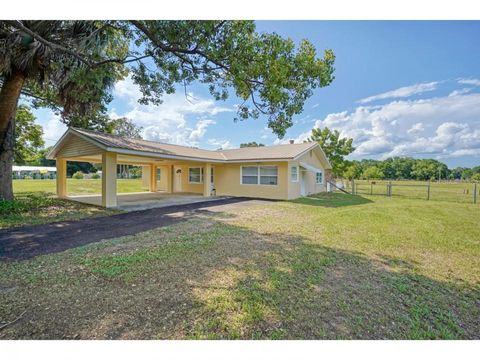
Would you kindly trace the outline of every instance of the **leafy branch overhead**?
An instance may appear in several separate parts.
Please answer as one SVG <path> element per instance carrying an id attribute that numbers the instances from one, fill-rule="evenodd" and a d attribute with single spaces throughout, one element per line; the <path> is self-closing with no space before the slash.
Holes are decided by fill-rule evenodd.
<path id="1" fill-rule="evenodd" d="M 37 106 L 48 106 L 61 113 L 64 122 L 70 125 L 102 128 L 105 124 L 106 105 L 112 100 L 111 90 L 115 82 L 123 78 L 129 73 L 142 92 L 141 103 L 161 104 L 163 94 L 174 93 L 177 85 L 186 86 L 195 81 L 207 84 L 211 94 L 218 100 L 225 100 L 233 92 L 242 102 L 238 105 L 236 121 L 265 116 L 272 131 L 281 138 L 292 124 L 292 117 L 302 112 L 305 100 L 312 95 L 313 88 L 328 86 L 333 79 L 334 53 L 327 49 L 322 57 L 318 57 L 316 50 L 309 41 L 303 39 L 297 47 L 291 39 L 285 39 L 274 33 L 257 33 L 253 21 L 0 21 L 0 70 L 2 82 L 10 74 L 20 70 L 26 78 L 22 93 L 33 98 Z"/>

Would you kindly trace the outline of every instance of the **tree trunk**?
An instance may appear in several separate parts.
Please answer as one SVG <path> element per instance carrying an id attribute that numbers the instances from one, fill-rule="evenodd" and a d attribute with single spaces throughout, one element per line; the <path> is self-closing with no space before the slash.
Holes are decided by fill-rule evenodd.
<path id="1" fill-rule="evenodd" d="M 5 77 L 0 93 L 0 199 L 13 200 L 12 175 L 12 171 L 15 137 L 15 115 L 19 97 L 26 77 L 20 72 L 15 72 Z"/>

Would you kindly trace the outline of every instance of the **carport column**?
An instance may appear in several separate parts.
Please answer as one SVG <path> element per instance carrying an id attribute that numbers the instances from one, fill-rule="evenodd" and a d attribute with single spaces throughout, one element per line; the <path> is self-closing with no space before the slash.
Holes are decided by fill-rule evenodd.
<path id="1" fill-rule="evenodd" d="M 167 165 L 166 167 L 167 169 L 166 173 L 167 178 L 166 191 L 168 193 L 172 193 L 173 191 L 173 165 Z M 163 177 L 163 174 L 162 175 Z"/>
<path id="2" fill-rule="evenodd" d="M 157 165 L 154 164 L 150 165 L 150 176 L 149 191 L 152 192 L 156 192 L 157 190 L 157 181 L 156 166 Z"/>
<path id="3" fill-rule="evenodd" d="M 106 152 L 102 154 L 102 206 L 109 208 L 117 206 L 117 155 L 113 153 Z"/>
<path id="4" fill-rule="evenodd" d="M 206 163 L 204 170 L 203 182 L 204 186 L 203 195 L 204 197 L 208 197 L 211 196 L 211 185 L 210 181 L 211 169 L 212 167 L 210 163 Z"/>
<path id="5" fill-rule="evenodd" d="M 67 174 L 67 162 L 65 159 L 59 158 L 57 159 L 56 160 L 56 167 L 57 171 L 56 178 L 56 187 L 57 197 L 60 198 L 65 198 L 67 195 L 67 180 L 66 182 Z"/>

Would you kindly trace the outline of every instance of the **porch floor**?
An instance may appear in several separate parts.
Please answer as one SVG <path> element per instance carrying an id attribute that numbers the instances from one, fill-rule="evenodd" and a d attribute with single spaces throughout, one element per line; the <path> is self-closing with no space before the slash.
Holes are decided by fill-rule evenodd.
<path id="1" fill-rule="evenodd" d="M 117 194 L 117 209 L 132 211 L 163 207 L 175 205 L 181 205 L 207 201 L 213 201 L 228 198 L 223 196 L 219 196 L 205 197 L 201 194 L 189 193 L 176 193 L 154 192 L 139 192 L 135 193 L 127 193 Z M 102 197 L 100 194 L 96 195 L 71 195 L 67 197 L 67 199 L 79 202 L 100 206 L 102 205 Z"/>

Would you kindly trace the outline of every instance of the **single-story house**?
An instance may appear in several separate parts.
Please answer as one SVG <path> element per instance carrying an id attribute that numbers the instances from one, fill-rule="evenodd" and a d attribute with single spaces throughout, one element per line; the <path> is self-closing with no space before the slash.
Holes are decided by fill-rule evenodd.
<path id="1" fill-rule="evenodd" d="M 102 164 L 102 205 L 106 207 L 117 207 L 117 164 L 125 164 L 141 166 L 150 192 L 164 192 L 170 194 L 194 193 L 206 196 L 240 196 L 273 199 L 293 199 L 310 194 L 326 191 L 326 180 L 332 167 L 320 146 L 315 142 L 285 144 L 281 145 L 223 150 L 209 150 L 138 139 L 125 138 L 108 134 L 74 128 L 69 128 L 46 157 L 57 161 L 57 196 L 67 197 L 66 161 L 78 161 Z"/>
<path id="2" fill-rule="evenodd" d="M 40 166 L 13 165 L 12 167 L 13 179 L 23 179 L 27 178 L 40 179 L 54 179 L 56 175 L 56 167 Z"/>

